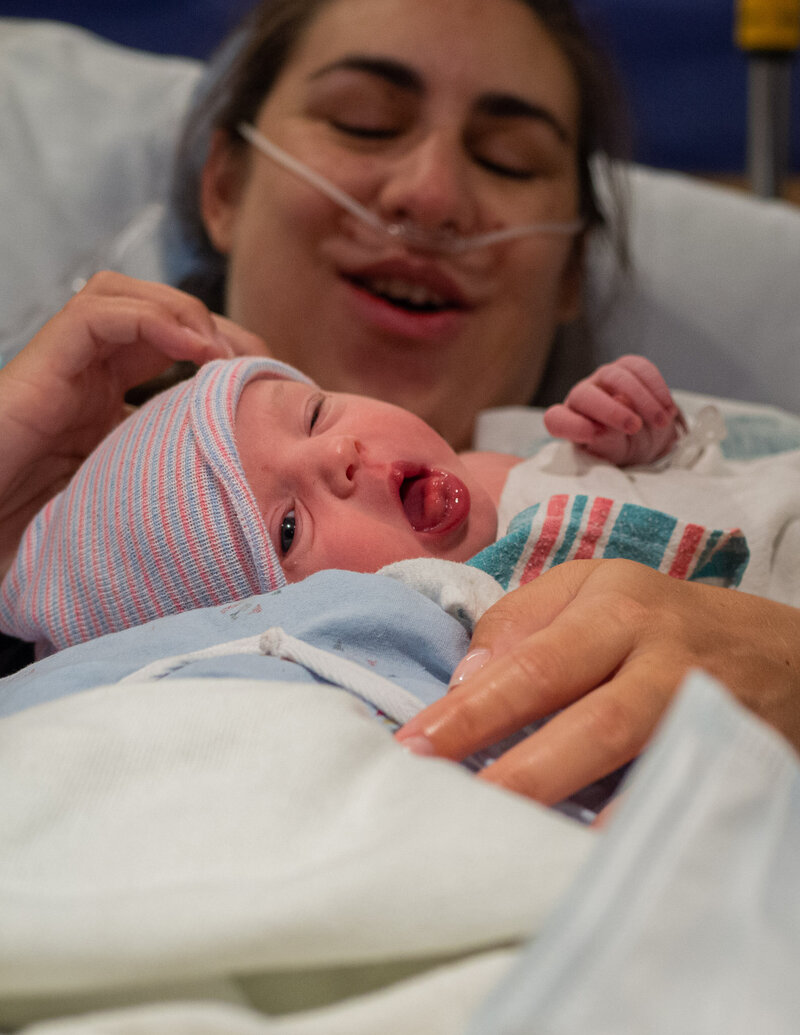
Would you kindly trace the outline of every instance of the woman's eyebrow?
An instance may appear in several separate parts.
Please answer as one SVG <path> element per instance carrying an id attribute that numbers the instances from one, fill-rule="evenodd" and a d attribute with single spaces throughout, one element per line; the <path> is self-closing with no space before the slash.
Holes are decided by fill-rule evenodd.
<path id="1" fill-rule="evenodd" d="M 421 95 L 425 88 L 423 77 L 415 70 L 407 65 L 393 59 L 360 54 L 350 54 L 342 57 L 322 67 L 310 76 L 312 81 L 338 70 L 348 70 L 359 71 L 382 79 L 393 86 Z M 571 136 L 563 122 L 549 109 L 514 94 L 498 92 L 489 92 L 479 97 L 475 106 L 482 114 L 497 118 L 519 118 L 544 123 L 552 129 L 561 142 L 570 143 Z"/>
<path id="2" fill-rule="evenodd" d="M 569 144 L 571 137 L 564 124 L 548 109 L 539 105 L 512 94 L 498 93 L 488 93 L 480 97 L 476 106 L 479 111 L 488 116 L 498 118 L 520 118 L 544 123 L 551 128 L 562 142 Z"/>
<path id="3" fill-rule="evenodd" d="M 310 78 L 314 80 L 337 70 L 346 70 L 361 71 L 379 78 L 399 88 L 419 94 L 423 93 L 424 85 L 422 77 L 414 70 L 402 63 L 392 59 L 356 54 L 344 56 L 316 71 Z"/>

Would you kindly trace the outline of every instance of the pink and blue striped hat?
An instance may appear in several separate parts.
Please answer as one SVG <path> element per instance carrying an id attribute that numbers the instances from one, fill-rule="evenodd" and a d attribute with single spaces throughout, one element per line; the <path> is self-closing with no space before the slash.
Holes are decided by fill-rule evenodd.
<path id="1" fill-rule="evenodd" d="M 14 563 L 0 587 L 0 629 L 38 646 L 43 654 L 177 612 L 229 602 L 276 589 L 286 583 L 279 560 L 243 471 L 235 443 L 235 411 L 243 389 L 254 378 L 276 378 L 313 383 L 289 365 L 267 358 L 243 358 L 207 363 L 194 378 L 155 397 L 110 434 L 87 459 L 65 489 L 45 506 L 26 530 Z"/>

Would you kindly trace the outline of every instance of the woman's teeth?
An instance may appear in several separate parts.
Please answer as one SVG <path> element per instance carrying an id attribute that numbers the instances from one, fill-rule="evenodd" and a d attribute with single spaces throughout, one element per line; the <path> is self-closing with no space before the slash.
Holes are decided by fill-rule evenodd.
<path id="1" fill-rule="evenodd" d="M 447 299 L 423 285 L 411 283 L 398 278 L 378 278 L 373 280 L 365 281 L 364 286 L 373 293 L 381 296 L 394 304 L 405 307 L 432 310 L 444 309 L 448 304 Z"/>

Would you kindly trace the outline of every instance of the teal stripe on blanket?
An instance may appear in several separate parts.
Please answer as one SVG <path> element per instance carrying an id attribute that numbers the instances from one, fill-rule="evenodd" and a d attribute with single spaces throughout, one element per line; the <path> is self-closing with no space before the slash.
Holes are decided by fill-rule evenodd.
<path id="1" fill-rule="evenodd" d="M 638 505 L 625 503 L 621 508 L 603 553 L 604 558 L 624 558 L 642 563 L 658 570 L 678 520 L 670 515 Z"/>
<path id="2" fill-rule="evenodd" d="M 739 585 L 749 561 L 750 553 L 746 538 L 741 534 L 733 534 L 720 544 L 720 539 L 724 539 L 723 533 L 715 532 L 710 538 L 707 546 L 692 572 L 688 575 L 689 581 L 707 581 L 717 584 L 735 587 Z"/>
<path id="3" fill-rule="evenodd" d="M 536 503 L 515 515 L 508 527 L 507 533 L 497 541 L 478 553 L 465 563 L 486 572 L 498 581 L 504 590 L 508 590 L 512 575 L 521 554 L 530 539 L 532 525 L 540 508 L 540 504 Z"/>

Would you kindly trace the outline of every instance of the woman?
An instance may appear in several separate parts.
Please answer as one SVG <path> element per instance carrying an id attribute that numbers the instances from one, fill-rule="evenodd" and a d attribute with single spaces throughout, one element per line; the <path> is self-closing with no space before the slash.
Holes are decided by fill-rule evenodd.
<path id="1" fill-rule="evenodd" d="M 617 146 L 608 71 L 590 46 L 568 5 L 547 0 L 512 0 L 411 3 L 404 0 L 279 0 L 257 8 L 228 68 L 215 77 L 189 123 L 178 181 L 184 222 L 204 258 L 205 301 L 265 338 L 272 354 L 300 368 L 326 387 L 374 395 L 418 412 L 458 449 L 469 446 L 476 413 L 489 405 L 527 404 L 536 396 L 558 328 L 573 320 L 579 311 L 584 236 L 602 220 L 589 165 L 590 154 L 610 154 Z M 460 237 L 540 223 L 563 227 L 453 254 L 379 234 L 295 173 L 262 154 L 241 135 L 244 124 L 325 178 L 387 224 Z M 191 161 L 208 151 L 198 186 Z"/>
<path id="2" fill-rule="evenodd" d="M 546 0 L 273 0 L 256 11 L 228 74 L 208 98 L 214 131 L 196 194 L 187 180 L 185 194 L 201 218 L 211 283 L 227 315 L 267 343 L 211 315 L 201 303 L 165 286 L 136 284 L 110 274 L 97 278 L 3 371 L 0 428 L 4 449 L 0 477 L 0 546 L 6 565 L 24 526 L 122 412 L 122 390 L 175 360 L 266 350 L 299 366 L 328 388 L 366 392 L 415 409 L 458 447 L 468 444 L 475 415 L 484 406 L 529 402 L 540 386 L 558 329 L 579 313 L 582 245 L 587 229 L 602 221 L 587 164 L 593 150 L 609 150 L 610 132 L 597 106 L 605 81 L 577 21 L 566 3 Z M 563 714 L 489 771 L 486 777 L 550 801 L 615 768 L 639 751 L 688 667 L 699 663 L 717 675 L 754 708 L 800 743 L 800 614 L 769 601 L 682 584 L 622 562 L 572 562 L 505 598 L 481 623 L 474 643 L 499 659 L 407 729 L 410 746 L 455 757 L 559 706 Z M 337 185 L 377 218 L 370 225 L 242 139 L 242 122 Z M 446 242 L 542 222 L 569 226 L 459 251 Z M 102 317 L 106 306 L 124 306 L 130 315 L 129 333 L 109 340 Z M 379 230 L 382 223 L 399 229 L 394 237 Z M 488 656 L 471 654 L 472 667 Z"/>

